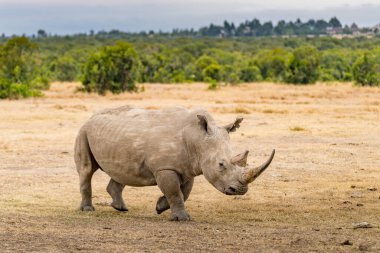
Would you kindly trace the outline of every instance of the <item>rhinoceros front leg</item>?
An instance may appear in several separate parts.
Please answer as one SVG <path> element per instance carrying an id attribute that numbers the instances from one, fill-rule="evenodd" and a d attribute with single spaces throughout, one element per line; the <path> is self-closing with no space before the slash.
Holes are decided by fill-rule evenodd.
<path id="1" fill-rule="evenodd" d="M 187 221 L 191 219 L 190 215 L 186 211 L 184 205 L 184 196 L 181 190 L 180 178 L 175 171 L 169 170 L 162 170 L 157 172 L 156 176 L 156 180 L 157 184 L 165 196 L 169 204 L 171 211 L 171 215 L 170 220 L 177 221 Z"/>
<path id="2" fill-rule="evenodd" d="M 119 211 L 128 211 L 128 209 L 126 206 L 122 197 L 122 192 L 125 186 L 118 183 L 111 178 L 109 183 L 107 187 L 107 191 L 110 195 L 111 196 L 113 201 L 111 204 L 112 207 Z"/>
<path id="3" fill-rule="evenodd" d="M 165 196 L 162 196 L 157 200 L 156 209 L 157 214 L 160 214 L 170 208 L 170 206 Z M 194 178 L 193 178 L 188 181 L 180 186 L 184 199 L 185 202 L 188 198 L 192 189 L 194 181 Z"/>

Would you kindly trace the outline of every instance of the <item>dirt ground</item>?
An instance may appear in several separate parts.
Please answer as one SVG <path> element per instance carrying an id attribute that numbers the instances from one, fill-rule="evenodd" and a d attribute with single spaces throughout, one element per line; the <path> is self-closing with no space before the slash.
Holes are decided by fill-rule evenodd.
<path id="1" fill-rule="evenodd" d="M 55 83 L 43 98 L 14 101 L 0 100 L 0 252 L 71 252 L 75 251 L 130 252 L 181 252 L 196 251 L 221 252 L 380 252 L 380 88 L 360 88 L 347 84 L 319 84 L 307 87 L 265 83 L 226 87 L 216 91 L 207 91 L 205 84 L 171 85 L 144 85 L 146 91 L 140 93 L 102 96 L 74 92 L 79 83 Z M 93 177 L 93 188 L 95 212 L 85 213 L 78 211 L 80 199 L 78 178 L 73 159 L 73 145 L 78 129 L 94 111 L 127 104 L 148 109 L 179 105 L 189 108 L 202 107 L 208 109 L 220 124 L 230 123 L 239 114 L 245 118 L 239 130 L 231 135 L 238 151 L 250 149 L 249 163 L 259 164 L 267 158 L 273 148 L 277 151 L 273 163 L 263 175 L 252 184 L 247 194 L 241 197 L 227 196 L 214 189 L 202 176 L 198 177 L 186 206 L 193 219 L 191 222 L 168 222 L 169 211 L 157 216 L 154 203 L 161 194 L 157 187 L 126 187 L 123 194 L 130 212 L 121 213 L 109 207 L 110 199 L 105 189 L 110 177 L 99 170 Z M 353 228 L 359 222 L 368 222 L 373 228 Z"/>

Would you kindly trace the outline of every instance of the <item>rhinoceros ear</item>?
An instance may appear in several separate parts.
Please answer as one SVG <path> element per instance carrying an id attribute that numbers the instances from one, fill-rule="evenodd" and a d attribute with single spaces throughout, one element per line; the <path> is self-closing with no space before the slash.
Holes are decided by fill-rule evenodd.
<path id="1" fill-rule="evenodd" d="M 240 124 L 243 120 L 243 118 L 241 117 L 237 117 L 239 118 L 236 118 L 235 122 L 227 125 L 223 127 L 227 130 L 228 133 L 233 132 L 235 132 L 238 127 L 239 129 L 240 125 Z"/>
<path id="2" fill-rule="evenodd" d="M 211 133 L 211 129 L 210 129 L 207 117 L 204 115 L 197 115 L 198 119 L 199 119 L 199 123 L 202 128 L 202 130 L 203 128 L 205 132 L 206 130 L 206 133 L 210 134 Z"/>

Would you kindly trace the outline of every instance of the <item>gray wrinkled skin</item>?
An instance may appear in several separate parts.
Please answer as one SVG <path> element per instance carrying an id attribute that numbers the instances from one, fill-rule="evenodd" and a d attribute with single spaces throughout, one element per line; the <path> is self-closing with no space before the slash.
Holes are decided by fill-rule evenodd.
<path id="1" fill-rule="evenodd" d="M 245 168 L 247 159 L 248 151 L 234 156 L 230 140 L 229 133 L 235 131 L 241 122 L 241 118 L 226 126 L 217 126 L 209 113 L 204 110 L 189 110 L 177 107 L 160 110 L 151 110 L 137 109 L 126 106 L 118 108 L 105 110 L 92 116 L 81 128 L 77 137 L 75 147 L 75 160 L 80 180 L 80 189 L 82 197 L 80 209 L 84 211 L 93 211 L 91 188 L 91 179 L 94 172 L 99 168 L 111 177 L 107 190 L 113 199 L 111 206 L 120 211 L 128 211 L 127 207 L 122 197 L 122 192 L 125 185 L 134 186 L 147 186 L 158 185 L 164 195 L 158 199 L 156 207 L 157 214 L 171 208 L 171 220 L 190 220 L 190 215 L 185 211 L 184 203 L 190 194 L 195 176 L 203 174 L 208 181 L 218 190 L 229 195 L 245 194 L 248 189 L 248 184 L 268 166 L 274 154 L 274 152 L 264 168 L 249 169 Z"/>

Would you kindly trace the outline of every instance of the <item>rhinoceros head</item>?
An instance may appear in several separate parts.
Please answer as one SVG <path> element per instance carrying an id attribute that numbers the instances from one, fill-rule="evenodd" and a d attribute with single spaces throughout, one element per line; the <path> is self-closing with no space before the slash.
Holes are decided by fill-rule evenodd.
<path id="1" fill-rule="evenodd" d="M 273 151 L 270 157 L 265 163 L 258 167 L 251 167 L 247 165 L 248 150 L 240 154 L 233 154 L 229 134 L 239 128 L 243 118 L 238 118 L 232 123 L 225 126 L 217 126 L 211 117 L 207 114 L 197 114 L 200 134 L 197 137 L 199 142 L 197 146 L 199 153 L 199 165 L 205 178 L 216 188 L 220 191 L 228 195 L 242 195 L 246 193 L 248 189 L 248 184 L 254 181 L 270 164 L 274 156 L 275 151 Z"/>

